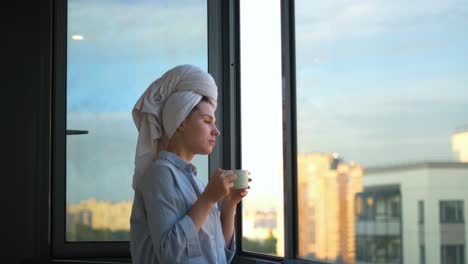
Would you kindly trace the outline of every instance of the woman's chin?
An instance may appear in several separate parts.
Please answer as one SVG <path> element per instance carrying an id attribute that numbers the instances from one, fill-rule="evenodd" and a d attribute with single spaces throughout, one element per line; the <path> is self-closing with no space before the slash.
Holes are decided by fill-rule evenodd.
<path id="1" fill-rule="evenodd" d="M 209 147 L 202 152 L 204 152 L 203 155 L 207 155 L 211 154 L 211 153 L 213 149 L 213 147 L 209 146 L 211 147 Z"/>

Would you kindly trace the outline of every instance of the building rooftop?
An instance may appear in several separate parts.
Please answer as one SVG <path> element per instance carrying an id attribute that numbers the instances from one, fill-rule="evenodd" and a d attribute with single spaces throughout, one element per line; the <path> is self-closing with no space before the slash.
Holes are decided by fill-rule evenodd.
<path id="1" fill-rule="evenodd" d="M 382 173 L 398 171 L 414 170 L 425 169 L 468 169 L 468 162 L 450 162 L 428 161 L 422 161 L 424 162 L 419 162 L 404 164 L 399 164 L 386 166 L 364 167 L 364 175 L 371 173 L 373 174 L 378 173 Z"/>
<path id="2" fill-rule="evenodd" d="M 465 125 L 461 126 L 460 126 L 456 128 L 455 129 L 453 133 L 454 134 L 466 132 L 468 132 L 468 124 Z"/>

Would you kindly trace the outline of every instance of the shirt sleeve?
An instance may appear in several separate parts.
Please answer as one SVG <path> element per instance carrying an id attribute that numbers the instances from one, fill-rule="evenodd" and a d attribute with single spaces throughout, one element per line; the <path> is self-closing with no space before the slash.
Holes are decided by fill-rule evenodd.
<path id="1" fill-rule="evenodd" d="M 201 256 L 201 249 L 195 225 L 192 220 L 186 213 L 185 203 L 181 192 L 176 186 L 172 172 L 168 167 L 158 165 L 151 167 L 141 189 L 147 216 L 148 227 L 156 256 L 160 263 L 178 263 L 183 262 L 190 258 Z"/>
<path id="2" fill-rule="evenodd" d="M 230 246 L 228 249 L 226 246 L 225 250 L 226 260 L 227 263 L 231 263 L 235 255 L 236 249 L 236 235 L 235 228 L 233 234 L 233 235 Z"/>

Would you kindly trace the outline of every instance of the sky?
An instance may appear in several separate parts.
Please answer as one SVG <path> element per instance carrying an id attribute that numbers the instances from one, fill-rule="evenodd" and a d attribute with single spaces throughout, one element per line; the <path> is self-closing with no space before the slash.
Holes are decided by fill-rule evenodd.
<path id="1" fill-rule="evenodd" d="M 355 1 L 296 1 L 296 36 L 298 135 L 298 148 L 300 152 L 337 152 L 346 160 L 353 160 L 365 166 L 375 166 L 427 161 L 454 161 L 450 143 L 451 134 L 457 127 L 468 125 L 468 32 L 468 1 L 375 1 L 371 0 Z"/>
<path id="2" fill-rule="evenodd" d="M 338 0 L 322 1 L 296 0 L 296 58 L 298 151 L 303 152 L 338 153 L 347 161 L 355 161 L 366 167 L 432 160 L 437 161 L 453 161 L 449 136 L 458 127 L 468 124 L 468 13 L 468 1 L 424 1 Z M 206 1 L 111 1 L 107 0 L 85 1 L 71 0 L 68 7 L 67 122 L 68 129 L 90 130 L 89 135 L 67 137 L 67 202 L 91 198 L 116 201 L 132 199 L 131 179 L 137 131 L 131 118 L 131 111 L 135 102 L 152 81 L 177 64 L 191 63 L 207 69 L 207 32 Z M 282 132 L 281 127 L 281 81 L 279 1 L 241 1 L 241 58 L 243 167 L 251 170 L 254 176 L 250 196 L 265 200 L 266 205 L 275 189 L 281 191 Z M 206 177 L 206 156 L 196 161 L 201 176 Z M 85 39 L 78 41 L 70 39 L 73 34 L 81 34 Z M 262 16 L 257 16 L 261 7 Z"/>
<path id="3" fill-rule="evenodd" d="M 207 30 L 206 1 L 195 0 L 179 1 L 111 1 L 107 0 L 81 1 L 71 0 L 68 6 L 67 116 L 67 129 L 90 130 L 88 135 L 72 136 L 67 137 L 67 202 L 76 203 L 81 200 L 93 198 L 100 200 L 120 201 L 133 199 L 133 191 L 131 187 L 137 132 L 132 120 L 131 111 L 137 100 L 151 83 L 169 69 L 180 64 L 193 64 L 207 70 Z M 192 161 L 197 167 L 200 177 L 207 179 L 208 156 L 199 156 Z M 72 35 L 83 35 L 83 40 L 73 40 Z M 183 13 L 184 19 L 180 18 Z"/>
<path id="4" fill-rule="evenodd" d="M 282 165 L 283 148 L 282 141 L 282 119 L 281 52 L 280 9 L 279 1 L 240 1 L 240 21 L 241 91 L 241 134 L 242 168 L 250 170 L 252 180 L 249 195 L 243 199 L 243 207 L 244 211 L 260 210 L 276 210 L 280 215 L 283 210 L 282 205 L 283 194 Z M 262 14 L 262 19 L 258 19 L 258 10 L 269 4 L 268 11 Z"/>

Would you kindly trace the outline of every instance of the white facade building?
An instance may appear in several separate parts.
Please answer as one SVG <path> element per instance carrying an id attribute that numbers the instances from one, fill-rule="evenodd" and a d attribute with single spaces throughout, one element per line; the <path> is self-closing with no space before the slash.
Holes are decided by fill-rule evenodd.
<path id="1" fill-rule="evenodd" d="M 415 164 L 365 169 L 363 179 L 363 195 L 370 191 L 376 193 L 387 188 L 400 191 L 401 211 L 397 219 L 380 221 L 376 218 L 370 220 L 359 218 L 356 223 L 356 236 L 381 237 L 397 235 L 401 236 L 401 261 L 406 264 L 415 264 L 419 263 L 434 264 L 444 263 L 448 260 L 451 264 L 466 263 L 468 252 L 467 242 L 468 236 L 465 223 L 468 218 L 468 163 L 454 162 L 429 162 Z M 373 203 L 370 198 L 363 198 L 363 203 Z M 369 263 L 358 259 L 356 263 Z M 442 213 L 440 208 L 444 208 Z"/>

